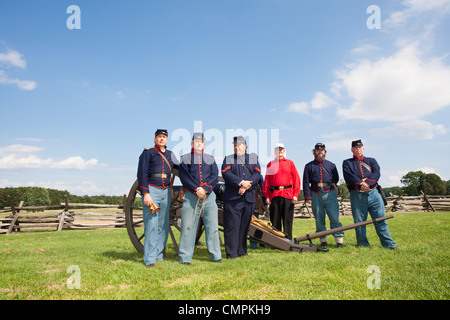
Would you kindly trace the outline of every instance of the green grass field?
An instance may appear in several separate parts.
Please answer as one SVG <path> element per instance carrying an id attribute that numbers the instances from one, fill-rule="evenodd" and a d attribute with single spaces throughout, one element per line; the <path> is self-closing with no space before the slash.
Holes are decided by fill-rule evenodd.
<path id="1" fill-rule="evenodd" d="M 9 235 L 0 235 L 0 299 L 46 300 L 51 299 L 154 299 L 160 300 L 221 299 L 257 299 L 280 300 L 341 299 L 390 300 L 394 299 L 449 300 L 449 272 L 450 212 L 421 213 L 396 213 L 394 219 L 388 220 L 392 236 L 399 247 L 398 251 L 382 249 L 372 224 L 366 228 L 371 248 L 356 247 L 354 230 L 345 231 L 345 248 L 337 249 L 329 236 L 330 249 L 329 253 L 293 253 L 267 248 L 249 249 L 249 256 L 231 260 L 224 260 L 223 264 L 210 263 L 206 247 L 196 247 L 192 265 L 182 266 L 174 255 L 174 248 L 169 237 L 165 261 L 158 263 L 152 268 L 145 268 L 141 256 L 133 247 L 124 228 L 83 231 L 16 233 Z M 294 235 L 299 236 L 315 232 L 314 219 L 296 219 L 294 223 Z M 352 217 L 340 217 L 344 226 L 353 223 Z"/>

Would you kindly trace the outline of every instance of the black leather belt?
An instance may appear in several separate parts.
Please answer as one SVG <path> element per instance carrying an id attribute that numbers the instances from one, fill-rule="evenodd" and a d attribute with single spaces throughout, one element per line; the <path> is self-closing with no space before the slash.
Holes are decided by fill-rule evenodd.
<path id="1" fill-rule="evenodd" d="M 333 183 L 311 183 L 311 186 L 316 186 L 320 187 L 327 186 L 333 186 Z"/>
<path id="2" fill-rule="evenodd" d="M 148 178 L 149 177 L 150 178 L 170 178 L 170 174 L 166 174 L 161 173 L 157 174 L 149 174 Z"/>
<path id="3" fill-rule="evenodd" d="M 270 186 L 269 189 L 270 191 L 277 190 L 282 190 L 294 187 L 291 185 L 287 185 L 289 186 L 280 186 L 276 187 Z"/>

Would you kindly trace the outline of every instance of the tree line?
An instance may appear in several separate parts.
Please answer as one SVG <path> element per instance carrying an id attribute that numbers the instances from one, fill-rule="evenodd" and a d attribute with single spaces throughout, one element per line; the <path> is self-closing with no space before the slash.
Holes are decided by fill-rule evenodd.
<path id="1" fill-rule="evenodd" d="M 0 188 L 0 208 L 9 207 L 11 204 L 8 195 L 16 207 L 21 201 L 24 201 L 24 206 L 40 206 L 59 205 L 65 202 L 65 196 L 66 194 L 70 203 L 106 204 L 121 205 L 123 202 L 123 196 L 113 196 L 101 195 L 89 196 L 87 195 L 79 196 L 71 194 L 66 190 L 60 190 L 38 187 L 9 187 L 5 188 Z"/>
<path id="2" fill-rule="evenodd" d="M 38 187 L 13 187 L 9 188 L 0 188 L 0 208 L 9 207 L 10 205 L 9 195 L 16 206 L 23 200 L 25 206 L 40 206 L 59 205 L 65 201 L 64 197 L 66 194 L 70 203 L 108 204 L 121 205 L 123 202 L 123 196 L 110 196 L 102 195 L 90 196 L 86 195 L 80 196 L 70 194 L 67 190 L 60 190 Z M 421 171 L 411 171 L 402 177 L 401 182 L 403 186 L 384 188 L 386 196 L 392 195 L 398 195 L 403 191 L 402 195 L 407 196 L 420 196 L 422 191 L 428 195 L 450 195 L 450 180 L 444 182 L 437 174 L 431 173 L 425 173 Z M 349 192 L 343 180 L 339 184 L 340 196 L 344 198 L 349 198 Z"/>
<path id="3" fill-rule="evenodd" d="M 409 172 L 401 178 L 401 182 L 403 185 L 403 187 L 397 187 L 385 188 L 386 195 L 389 195 L 389 191 L 390 192 L 395 195 L 399 195 L 403 189 L 403 196 L 420 196 L 422 192 L 428 195 L 450 195 L 450 180 L 446 181 L 442 180 L 437 174 L 433 173 L 425 173 L 419 170 L 420 171 L 411 171 Z"/>

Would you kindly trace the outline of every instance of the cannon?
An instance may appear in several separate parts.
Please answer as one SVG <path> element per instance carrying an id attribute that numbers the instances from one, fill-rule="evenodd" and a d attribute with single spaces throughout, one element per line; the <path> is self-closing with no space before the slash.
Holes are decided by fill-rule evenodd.
<path id="1" fill-rule="evenodd" d="M 357 223 L 316 233 L 311 234 L 291 240 L 285 237 L 283 233 L 273 227 L 269 223 L 253 217 L 248 233 L 248 239 L 280 250 L 294 252 L 327 252 L 328 248 L 317 247 L 313 245 L 311 240 L 338 232 L 355 228 L 388 219 L 393 218 L 393 215 Z M 139 192 L 139 182 L 136 180 L 132 186 L 127 197 L 125 215 L 125 223 L 130 240 L 138 252 L 143 253 L 144 249 L 143 244 L 144 235 L 142 206 L 135 206 L 135 199 Z M 173 227 L 180 231 L 181 219 L 180 211 L 183 203 L 178 198 L 182 186 L 173 186 L 172 191 L 172 197 L 170 209 L 170 219 L 169 234 L 174 245 L 177 255 L 178 253 L 178 244 L 172 229 Z M 223 231 L 223 203 L 222 198 L 225 186 L 223 178 L 219 177 L 218 184 L 213 188 L 216 195 L 216 202 L 218 206 L 218 213 L 219 231 Z M 262 201 L 261 191 L 259 189 L 256 196 L 259 197 L 255 210 L 261 213 L 265 210 Z M 201 217 L 197 229 L 196 239 L 199 240 L 204 230 Z M 174 169 L 172 173 L 172 185 L 175 178 L 178 174 L 178 170 Z M 309 241 L 309 244 L 300 244 L 305 241 Z M 222 245 L 222 238 L 220 240 Z"/>

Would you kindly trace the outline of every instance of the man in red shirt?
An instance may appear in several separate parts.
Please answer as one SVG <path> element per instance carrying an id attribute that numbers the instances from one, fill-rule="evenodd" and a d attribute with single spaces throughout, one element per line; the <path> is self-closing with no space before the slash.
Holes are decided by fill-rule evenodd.
<path id="1" fill-rule="evenodd" d="M 300 178 L 293 161 L 289 160 L 285 158 L 286 152 L 283 144 L 280 143 L 275 146 L 275 159 L 267 165 L 265 180 L 263 186 L 263 194 L 266 200 L 266 204 L 270 205 L 270 219 L 273 227 L 285 233 L 288 239 L 292 239 L 292 231 L 294 206 L 297 202 L 300 191 Z M 283 231 L 281 228 L 283 225 Z"/>

